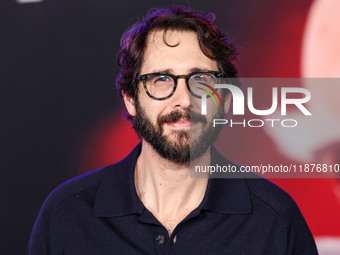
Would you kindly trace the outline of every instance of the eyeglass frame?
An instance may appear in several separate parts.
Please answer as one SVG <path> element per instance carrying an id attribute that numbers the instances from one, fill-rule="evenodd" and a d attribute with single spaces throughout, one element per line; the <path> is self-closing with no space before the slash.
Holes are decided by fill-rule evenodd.
<path id="1" fill-rule="evenodd" d="M 191 90 L 190 91 L 189 81 L 190 79 L 193 75 L 201 73 L 206 74 L 211 74 L 215 76 L 217 78 L 226 78 L 226 77 L 222 72 L 218 71 L 197 71 L 190 73 L 187 75 L 174 75 L 166 72 L 162 72 L 150 73 L 137 76 L 137 80 L 142 82 L 146 93 L 149 97 L 155 100 L 164 100 L 170 98 L 174 93 L 176 89 L 178 84 L 177 80 L 180 78 L 184 78 L 187 88 L 192 95 L 196 97 L 198 97 L 197 95 L 193 94 Z M 166 75 L 170 77 L 174 80 L 174 83 L 173 90 L 168 96 L 159 98 L 152 95 L 150 93 L 147 88 L 147 84 L 146 83 L 148 78 L 154 75 Z"/>

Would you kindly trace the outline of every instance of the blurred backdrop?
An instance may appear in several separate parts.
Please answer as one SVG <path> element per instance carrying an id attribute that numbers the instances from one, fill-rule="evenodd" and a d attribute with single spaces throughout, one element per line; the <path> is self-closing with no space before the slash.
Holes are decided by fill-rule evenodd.
<path id="1" fill-rule="evenodd" d="M 116 60 L 122 32 L 153 7 L 168 7 L 174 4 L 217 14 L 217 26 L 239 44 L 242 51 L 238 63 L 242 77 L 317 77 L 337 74 L 320 74 L 306 71 L 303 61 L 311 61 L 304 50 L 309 45 L 304 32 L 313 30 L 310 26 L 328 16 L 328 12 L 336 7 L 325 10 L 326 15 L 309 15 L 317 3 L 311 0 L 243 0 L 237 1 L 205 0 L 152 0 L 148 1 L 128 0 L 30 0 L 0 0 L 0 88 L 1 107 L 0 160 L 1 232 L 0 245 L 2 254 L 24 254 L 34 221 L 45 198 L 59 184 L 82 173 L 119 161 L 139 142 L 129 123 L 125 121 L 123 105 L 114 86 L 116 76 L 119 70 Z M 326 252 L 327 248 L 336 251 L 340 234 L 340 195 L 339 180 L 335 179 L 272 179 L 295 199 L 325 254 L 340 254 Z M 258 143 L 248 147 L 249 151 L 267 146 L 266 153 L 269 158 L 272 153 L 288 161 L 285 155 L 280 154 L 279 145 L 263 131 L 258 138 Z M 340 152 L 338 140 L 318 152 L 317 156 L 339 163 Z M 229 155 L 236 163 L 241 155 Z M 336 0 L 320 0 L 319 2 L 336 2 Z M 322 62 L 324 67 L 333 63 Z M 332 108 L 340 108 L 337 103 Z"/>

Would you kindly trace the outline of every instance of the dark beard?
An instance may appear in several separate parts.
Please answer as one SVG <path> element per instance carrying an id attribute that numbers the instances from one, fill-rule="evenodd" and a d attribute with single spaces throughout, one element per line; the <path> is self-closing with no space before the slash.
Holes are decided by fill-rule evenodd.
<path id="1" fill-rule="evenodd" d="M 183 111 L 174 111 L 166 115 L 158 116 L 157 121 L 157 126 L 153 125 L 143 109 L 141 108 L 138 99 L 135 103 L 136 112 L 136 116 L 130 116 L 134 128 L 139 138 L 143 138 L 164 158 L 178 164 L 185 164 L 203 155 L 216 139 L 222 129 L 222 125 L 217 125 L 217 127 L 213 127 L 212 123 L 208 123 L 205 117 L 187 109 Z M 193 136 L 193 132 L 190 128 L 190 131 L 172 131 L 169 135 L 173 136 L 174 139 L 170 140 L 164 135 L 163 124 L 167 122 L 175 122 L 179 120 L 190 120 L 194 122 L 202 122 L 203 127 L 198 136 L 194 133 L 194 137 L 198 137 L 193 141 L 190 140 L 190 136 Z M 224 117 L 224 111 L 220 107 L 219 110 L 214 117 L 220 119 Z"/>

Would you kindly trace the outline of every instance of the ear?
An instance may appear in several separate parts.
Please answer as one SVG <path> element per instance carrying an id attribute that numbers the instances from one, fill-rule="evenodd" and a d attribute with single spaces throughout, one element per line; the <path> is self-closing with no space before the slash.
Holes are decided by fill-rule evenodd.
<path id="1" fill-rule="evenodd" d="M 135 102 L 132 98 L 128 96 L 124 93 L 123 94 L 123 98 L 126 108 L 128 112 L 131 116 L 136 116 L 136 113 Z"/>
<path id="2" fill-rule="evenodd" d="M 231 103 L 232 95 L 233 94 L 229 92 L 225 97 L 224 104 L 224 109 L 226 115 L 229 111 Z"/>

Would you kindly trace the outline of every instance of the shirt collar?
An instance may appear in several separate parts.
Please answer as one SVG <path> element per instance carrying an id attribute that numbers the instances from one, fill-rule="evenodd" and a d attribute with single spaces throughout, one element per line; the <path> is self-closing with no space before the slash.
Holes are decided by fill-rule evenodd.
<path id="1" fill-rule="evenodd" d="M 103 177 L 96 196 L 94 206 L 94 215 L 100 217 L 116 217 L 133 214 L 142 214 L 144 207 L 137 195 L 134 183 L 134 171 L 136 162 L 141 150 L 141 143 L 139 143 L 129 155 L 124 159 L 116 164 L 107 167 L 103 169 Z M 203 210 L 210 211 L 217 213 L 228 214 L 247 214 L 251 212 L 251 199 L 249 189 L 245 179 L 225 179 L 209 179 L 206 193 L 204 199 L 199 207 Z M 223 164 L 230 163 L 217 152 L 215 148 L 212 148 L 212 164 Z"/>

